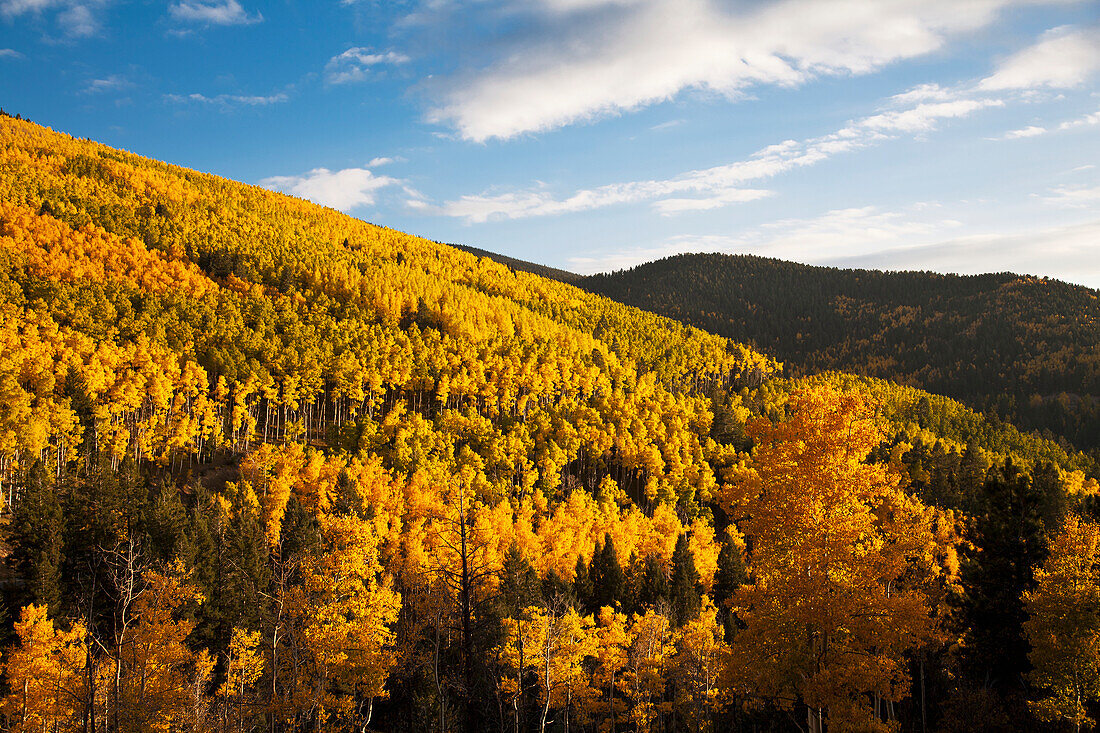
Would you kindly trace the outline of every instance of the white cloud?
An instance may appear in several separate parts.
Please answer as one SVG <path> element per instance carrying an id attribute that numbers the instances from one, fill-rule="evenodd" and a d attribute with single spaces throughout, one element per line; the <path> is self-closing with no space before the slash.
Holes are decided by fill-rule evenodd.
<path id="1" fill-rule="evenodd" d="M 947 101 L 953 99 L 957 96 L 957 92 L 934 83 L 925 83 L 899 94 L 893 95 L 890 99 L 894 104 L 906 106 L 914 103 L 934 101 Z"/>
<path id="2" fill-rule="evenodd" d="M 577 272 L 588 273 L 627 268 L 662 257 L 691 252 L 747 253 L 809 263 L 827 262 L 832 258 L 859 253 L 870 253 L 915 239 L 937 239 L 960 224 L 956 221 L 934 217 L 939 207 L 932 205 L 915 205 L 903 211 L 882 211 L 874 207 L 849 208 L 829 211 L 815 218 L 777 220 L 738 235 L 682 235 L 673 237 L 655 247 L 637 248 L 573 258 L 569 263 Z"/>
<path id="3" fill-rule="evenodd" d="M 1100 186 L 1093 187 L 1083 186 L 1065 186 L 1052 189 L 1048 195 L 1039 197 L 1045 202 L 1057 206 L 1069 208 L 1100 208 Z"/>
<path id="4" fill-rule="evenodd" d="M 94 79 L 89 82 L 83 91 L 85 94 L 95 94 L 122 91 L 133 86 L 133 83 L 121 76 L 116 74 L 100 79 Z"/>
<path id="5" fill-rule="evenodd" d="M 1023 232 L 1002 233 L 998 232 L 964 237 L 937 243 L 888 249 L 880 252 L 835 259 L 828 263 L 836 266 L 887 269 L 915 269 L 968 274 L 1001 271 L 1048 276 L 1100 289 L 1100 247 L 1095 246 L 1100 239 L 1100 220 L 1085 223 Z"/>
<path id="6" fill-rule="evenodd" d="M 406 63 L 410 60 L 408 56 L 392 51 L 381 53 L 376 53 L 367 48 L 353 47 L 331 58 L 325 66 L 325 79 L 327 84 L 334 85 L 364 81 L 368 76 L 372 67 L 380 65 L 398 65 Z"/>
<path id="7" fill-rule="evenodd" d="M 702 211 L 725 207 L 731 204 L 750 202 L 774 195 L 773 191 L 761 189 L 750 189 L 730 188 L 718 192 L 714 195 L 697 198 L 667 198 L 655 202 L 654 207 L 658 213 L 665 216 L 694 211 Z"/>
<path id="8" fill-rule="evenodd" d="M 168 7 L 172 18 L 180 22 L 211 25 L 241 25 L 257 23 L 263 20 L 262 14 L 258 12 L 254 15 L 250 15 L 237 0 L 224 0 L 212 2 L 200 0 L 183 0 Z"/>
<path id="9" fill-rule="evenodd" d="M 26 14 L 42 15 L 48 12 L 56 12 L 55 20 L 64 34 L 72 38 L 89 37 L 99 33 L 101 26 L 99 12 L 110 0 L 0 0 L 0 16 L 10 20 Z"/>
<path id="10" fill-rule="evenodd" d="M 1064 122 L 1059 125 L 1060 130 L 1074 129 L 1075 128 L 1100 124 L 1100 110 L 1098 112 L 1086 115 L 1080 118 Z"/>
<path id="11" fill-rule="evenodd" d="M 911 133 L 925 132 L 933 129 L 938 120 L 965 117 L 976 111 L 986 108 L 1004 106 L 1004 101 L 997 99 L 955 99 L 948 101 L 922 103 L 912 108 L 901 110 L 892 110 L 866 118 L 859 125 L 864 128 L 892 133 L 900 132 Z"/>
<path id="12" fill-rule="evenodd" d="M 56 6 L 62 4 L 60 0 L 3 0 L 0 4 L 0 13 L 9 16 L 16 16 L 30 12 L 41 12 Z"/>
<path id="13" fill-rule="evenodd" d="M 481 223 L 495 219 L 517 219 L 577 212 L 615 205 L 653 201 L 655 209 L 663 215 L 713 209 L 722 206 L 758 200 L 772 193 L 758 188 L 743 188 L 744 184 L 768 179 L 791 170 L 814 165 L 835 155 L 863 148 L 904 134 L 925 133 L 933 129 L 939 120 L 965 117 L 983 108 L 1003 106 L 1003 100 L 990 98 L 970 99 L 959 98 L 949 101 L 920 103 L 906 109 L 892 109 L 862 118 L 831 134 L 799 141 L 789 140 L 763 148 L 746 159 L 732 163 L 688 172 L 671 179 L 626 182 L 579 190 L 565 197 L 556 197 L 544 187 L 515 191 L 493 192 L 464 196 L 435 207 L 422 202 L 413 205 L 424 212 L 466 219 L 466 223 Z"/>
<path id="14" fill-rule="evenodd" d="M 915 205 L 899 211 L 882 211 L 872 207 L 832 210 L 816 218 L 777 221 L 737 236 L 713 235 L 674 237 L 656 246 L 595 253 L 568 260 L 573 271 L 587 274 L 627 268 L 663 257 L 692 252 L 747 253 L 820 265 L 897 270 L 925 270 L 971 274 L 1006 271 L 1050 276 L 1096 288 L 1100 286 L 1100 220 L 1066 226 L 951 236 L 963 225 L 956 220 L 934 217 L 940 207 Z"/>
<path id="15" fill-rule="evenodd" d="M 451 125 L 466 139 L 480 141 L 542 131 L 630 110 L 672 98 L 684 90 L 697 89 L 735 96 L 756 85 L 795 86 L 820 75 L 865 74 L 897 60 L 925 55 L 942 47 L 951 36 L 988 26 L 1004 8 L 1030 0 L 783 0 L 761 3 L 721 4 L 712 0 L 637 0 L 629 3 L 592 0 L 510 0 L 504 4 L 516 15 L 523 15 L 530 29 L 515 46 L 489 49 L 493 61 L 433 83 L 436 104 L 428 115 L 431 121 Z M 936 88 L 924 88 L 922 101 L 935 101 Z M 481 13 L 476 6 L 465 5 L 458 12 Z M 440 13 L 440 24 L 454 20 Z"/>
<path id="16" fill-rule="evenodd" d="M 681 125 L 685 123 L 686 119 L 674 119 L 662 123 L 656 124 L 650 127 L 650 130 L 655 131 L 661 131 L 673 128 Z"/>
<path id="17" fill-rule="evenodd" d="M 290 194 L 343 211 L 347 211 L 365 205 L 373 205 L 377 191 L 383 188 L 396 185 L 401 185 L 401 181 L 388 177 L 375 175 L 367 168 L 350 168 L 334 171 L 324 168 L 317 168 L 299 176 L 274 176 L 260 180 L 260 185 L 275 190 Z"/>
<path id="18" fill-rule="evenodd" d="M 390 157 L 375 157 L 367 163 L 367 168 L 372 168 L 390 164 L 397 161 L 397 159 Z"/>
<path id="19" fill-rule="evenodd" d="M 7 48 L 0 48 L 0 59 L 20 59 L 25 58 L 23 54 L 13 49 Z"/>
<path id="20" fill-rule="evenodd" d="M 1046 128 L 1039 126 L 1032 125 L 1027 127 L 1006 132 L 1003 136 L 1004 140 L 1034 137 L 1044 135 L 1049 131 Z"/>
<path id="21" fill-rule="evenodd" d="M 281 92 L 270 95 L 240 95 L 222 94 L 210 97 L 199 93 L 194 93 L 186 95 L 174 94 L 165 94 L 165 99 L 170 102 L 180 104 L 192 103 L 206 105 L 214 105 L 226 108 L 239 107 L 263 107 L 289 101 L 289 96 L 285 93 Z"/>
<path id="22" fill-rule="evenodd" d="M 979 87 L 985 90 L 1064 88 L 1079 86 L 1100 69 L 1100 28 L 1077 29 L 1062 27 L 1047 31 L 1037 43 L 1005 59 L 993 74 L 982 81 Z"/>

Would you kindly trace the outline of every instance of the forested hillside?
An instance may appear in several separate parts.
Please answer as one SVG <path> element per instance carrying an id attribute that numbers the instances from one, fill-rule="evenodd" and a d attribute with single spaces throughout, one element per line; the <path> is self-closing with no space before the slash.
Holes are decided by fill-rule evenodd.
<path id="1" fill-rule="evenodd" d="M 297 199 L 142 158 L 0 116 L 0 469 L 4 563 L 0 727 L 10 731 L 725 730 L 886 731 L 1012 729 L 1084 719 L 1097 691 L 1071 687 L 1100 661 L 1064 653 L 1064 642 L 1100 629 L 1100 599 L 1082 595 L 1073 626 L 1055 612 L 1066 596 L 1065 568 L 1088 554 L 1097 485 L 1092 460 L 924 391 L 839 373 L 789 381 L 773 358 L 733 341 L 442 245 L 366 223 Z"/>
<path id="2" fill-rule="evenodd" d="M 593 276 L 577 282 L 582 288 L 752 344 L 786 363 L 788 373 L 814 373 L 825 370 L 841 370 L 894 380 L 958 399 L 980 411 L 1049 436 L 1060 436 L 1082 449 L 1094 450 L 1100 440 L 1100 292 L 1061 281 L 1002 273 L 974 276 L 943 275 L 929 272 L 888 272 L 826 268 L 743 255 L 695 254 L 672 257 L 621 272 Z"/>

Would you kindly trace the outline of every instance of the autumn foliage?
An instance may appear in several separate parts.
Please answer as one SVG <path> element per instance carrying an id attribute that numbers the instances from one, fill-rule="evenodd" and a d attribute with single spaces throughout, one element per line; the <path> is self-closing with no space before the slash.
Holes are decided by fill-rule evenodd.
<path id="1" fill-rule="evenodd" d="M 961 666 L 968 638 L 964 565 L 978 555 L 975 509 L 1016 456 L 958 440 L 964 425 L 986 425 L 973 413 L 942 435 L 909 418 L 923 395 L 832 375 L 792 384 L 777 377 L 781 365 L 749 347 L 422 239 L 377 227 L 297 199 L 165 165 L 0 115 L 0 478 L 14 581 L 4 590 L 12 631 L 4 653 L 0 725 L 11 731 L 731 730 L 795 719 L 812 730 L 896 730 L 916 720 L 913 666 L 926 658 Z M 1061 464 L 1031 464 L 1009 487 L 1026 494 L 1023 477 L 1049 483 L 1045 495 L 1086 507 L 1097 483 L 1052 448 Z M 1052 568 L 1026 600 L 1036 619 L 1061 591 Z M 1033 677 L 1061 701 L 1064 673 L 1040 666 Z M 1051 503 L 1038 527 L 1064 510 Z"/>

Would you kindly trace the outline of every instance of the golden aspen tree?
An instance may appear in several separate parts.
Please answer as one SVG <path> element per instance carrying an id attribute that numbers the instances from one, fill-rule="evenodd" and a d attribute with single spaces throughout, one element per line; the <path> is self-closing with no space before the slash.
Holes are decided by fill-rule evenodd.
<path id="1" fill-rule="evenodd" d="M 911 557 L 935 542 L 926 523 L 899 521 L 896 510 L 881 518 L 875 511 L 886 505 L 918 513 L 923 509 L 917 501 L 894 502 L 901 476 L 892 466 L 863 462 L 880 438 L 873 408 L 860 393 L 840 393 L 825 385 L 798 389 L 790 395 L 784 418 L 774 424 L 762 419 L 749 423 L 749 433 L 756 443 L 751 460 L 740 469 L 723 493 L 724 504 L 752 545 L 747 561 L 753 582 L 734 593 L 733 607 L 745 626 L 732 642 L 729 682 L 737 692 L 772 700 L 782 706 L 803 705 L 810 732 L 821 733 L 827 723 L 832 729 L 890 729 L 893 724 L 872 700 L 899 701 L 908 691 L 909 678 L 905 654 L 921 645 L 933 635 L 930 601 L 920 588 L 904 582 Z"/>
<path id="2" fill-rule="evenodd" d="M 178 574 L 168 575 L 149 570 L 141 577 L 146 587 L 133 603 L 132 612 L 137 621 L 122 647 L 122 671 L 118 705 L 120 728 L 132 731 L 170 731 L 193 712 L 191 692 L 197 681 L 203 682 L 212 670 L 212 661 L 205 651 L 197 655 L 186 645 L 186 639 L 196 625 L 194 621 L 181 616 L 181 609 L 188 605 L 201 604 L 205 599 L 196 589 L 179 578 Z"/>
<path id="3" fill-rule="evenodd" d="M 259 631 L 251 632 L 238 628 L 234 628 L 226 655 L 225 678 L 218 690 L 224 729 L 237 731 L 241 733 L 246 729 L 246 721 L 251 717 L 250 708 L 256 704 L 254 687 L 264 671 L 264 656 L 260 650 L 261 636 Z"/>
<path id="4" fill-rule="evenodd" d="M 663 715 L 670 711 L 671 705 L 664 699 L 665 695 L 670 657 L 673 651 L 671 625 L 667 617 L 650 609 L 642 616 L 636 614 L 632 617 L 629 631 L 630 643 L 627 667 L 623 675 L 624 691 L 632 703 L 628 718 L 639 732 L 651 731 Z"/>
<path id="5" fill-rule="evenodd" d="M 1088 714 L 1086 705 L 1100 696 L 1100 526 L 1069 513 L 1052 541 L 1048 558 L 1035 573 L 1036 588 L 1024 592 L 1023 599 L 1029 618 L 1023 625 L 1031 646 L 1029 658 L 1034 668 L 1030 675 L 1031 681 L 1044 695 L 1029 705 L 1040 720 L 1051 722 L 1064 721 L 1077 729 L 1094 727 L 1095 722 Z"/>
<path id="6" fill-rule="evenodd" d="M 584 616 L 558 599 L 547 607 L 533 606 L 525 608 L 519 619 L 504 619 L 505 641 L 498 650 L 504 667 L 512 673 L 505 680 L 504 692 L 514 701 L 521 697 L 520 685 L 524 676 L 531 672 L 537 677 L 540 694 L 539 730 L 543 732 L 552 721 L 548 717 L 552 709 L 561 716 L 564 729 L 569 730 L 571 709 L 576 705 L 585 710 L 592 692 L 588 682 L 588 673 L 582 665 L 588 657 L 595 656 L 596 638 L 593 632 L 593 622 L 591 616 Z"/>
<path id="7" fill-rule="evenodd" d="M 88 654 L 86 644 L 87 631 L 82 623 L 75 623 L 69 631 L 58 630 L 49 618 L 46 606 L 29 605 L 23 608 L 14 628 L 19 642 L 5 653 L 4 671 L 10 693 L 0 701 L 0 709 L 13 732 L 51 731 L 64 732 L 81 730 L 86 681 L 83 673 Z"/>
<path id="8" fill-rule="evenodd" d="M 378 540 L 369 524 L 352 514 L 319 516 L 323 547 L 322 553 L 305 557 L 300 568 L 302 583 L 288 588 L 286 598 L 296 655 L 282 657 L 287 668 L 280 672 L 287 691 L 279 707 L 284 718 L 312 721 L 318 725 L 352 726 L 359 730 L 369 724 L 375 699 L 386 694 L 385 682 L 394 659 L 391 649 L 395 638 L 391 629 L 400 608 L 401 599 L 384 576 L 377 556 Z"/>
<path id="9" fill-rule="evenodd" d="M 591 708 L 603 719 L 603 727 L 613 733 L 626 722 L 625 714 L 627 709 L 625 701 L 620 698 L 626 685 L 624 673 L 628 666 L 631 639 L 627 616 L 605 605 L 598 614 L 598 625 L 595 630 L 597 642 L 595 655 L 597 663 L 592 679 L 599 698 L 591 701 Z"/>
<path id="10" fill-rule="evenodd" d="M 729 651 L 717 610 L 709 598 L 704 595 L 702 608 L 699 617 L 687 623 L 676 632 L 673 642 L 676 650 L 672 663 L 671 677 L 675 680 L 677 693 L 675 705 L 680 717 L 689 728 L 701 731 L 714 730 L 716 712 L 721 704 L 719 677 Z"/>

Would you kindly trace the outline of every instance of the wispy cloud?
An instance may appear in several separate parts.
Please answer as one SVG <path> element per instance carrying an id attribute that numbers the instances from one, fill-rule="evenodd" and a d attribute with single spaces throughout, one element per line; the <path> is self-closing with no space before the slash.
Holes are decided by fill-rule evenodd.
<path id="1" fill-rule="evenodd" d="M 812 218 L 795 218 L 778 220 L 736 235 L 681 235 L 672 237 L 655 247 L 644 247 L 572 258 L 569 265 L 577 272 L 588 273 L 628 268 L 658 258 L 692 252 L 749 253 L 810 263 L 826 262 L 831 258 L 858 253 L 869 253 L 904 242 L 941 238 L 945 233 L 959 226 L 959 222 L 934 216 L 938 207 L 917 205 L 901 211 L 884 211 L 872 206 L 833 210 Z"/>
<path id="2" fill-rule="evenodd" d="M 465 219 L 467 223 L 481 223 L 494 219 L 514 219 L 570 213 L 629 203 L 653 202 L 657 212 L 664 215 L 712 209 L 728 205 L 753 201 L 768 196 L 772 192 L 754 187 L 746 188 L 745 184 L 769 179 L 789 171 L 818 164 L 836 155 L 867 147 L 903 135 L 923 134 L 933 130 L 939 121 L 964 117 L 984 108 L 1004 106 L 1001 99 L 985 97 L 922 102 L 903 108 L 889 108 L 855 121 L 831 134 L 799 141 L 789 140 L 763 148 L 746 159 L 723 165 L 688 172 L 671 179 L 624 182 L 581 190 L 560 198 L 543 188 L 466 195 L 438 206 L 412 201 L 414 207 L 424 212 Z"/>
<path id="3" fill-rule="evenodd" d="M 2 48 L 0 51 L 0 59 L 20 59 L 25 58 L 23 54 L 13 49 L 7 48 Z"/>
<path id="4" fill-rule="evenodd" d="M 1074 119 L 1064 122 L 1059 125 L 1059 130 L 1066 130 L 1089 126 L 1100 125 L 1100 111 Z"/>
<path id="5" fill-rule="evenodd" d="M 1063 186 L 1052 189 L 1047 195 L 1039 196 L 1044 202 L 1060 207 L 1071 208 L 1100 208 L 1100 186 Z"/>
<path id="6" fill-rule="evenodd" d="M 999 139 L 1009 140 L 1036 137 L 1046 134 L 1048 131 L 1045 127 L 1032 125 L 1026 127 L 1006 132 L 1001 138 L 992 138 Z"/>
<path id="7" fill-rule="evenodd" d="M 259 181 L 261 186 L 293 195 L 343 211 L 348 211 L 361 206 L 373 205 L 378 191 L 387 187 L 404 185 L 402 181 L 386 176 L 375 175 L 368 168 L 350 168 L 334 171 L 324 168 L 317 168 L 297 176 L 273 176 Z"/>
<path id="8" fill-rule="evenodd" d="M 97 94 L 123 91 L 134 86 L 133 82 L 120 75 L 115 74 L 99 79 L 92 79 L 84 88 L 83 93 L 88 94 Z"/>
<path id="9" fill-rule="evenodd" d="M 212 2 L 200 0 L 182 0 L 169 6 L 169 14 L 174 20 L 185 23 L 212 25 L 244 25 L 257 23 L 263 21 L 263 16 L 258 12 L 250 15 L 237 0 L 224 0 Z"/>
<path id="10" fill-rule="evenodd" d="M 996 232 L 967 236 L 935 243 L 886 249 L 878 252 L 834 259 L 827 264 L 844 267 L 859 267 L 898 270 L 914 269 L 973 274 L 995 271 L 1010 271 L 1023 274 L 1043 275 L 1100 289 L 1100 249 L 1095 245 L 1100 239 L 1100 220 L 1073 225 L 1035 229 L 1030 231 Z"/>
<path id="11" fill-rule="evenodd" d="M 384 65 L 398 65 L 406 63 L 410 60 L 408 56 L 392 51 L 377 53 L 367 48 L 353 47 L 331 58 L 325 66 L 325 82 L 330 85 L 338 85 L 365 81 L 370 74 L 373 67 Z"/>
<path id="12" fill-rule="evenodd" d="M 244 95 L 222 94 L 214 96 L 207 96 L 199 93 L 195 93 L 183 95 L 179 94 L 168 94 L 164 97 L 166 101 L 178 104 L 192 104 L 220 106 L 224 108 L 243 107 L 264 107 L 289 101 L 289 95 L 283 92 L 270 95 Z"/>
<path id="13" fill-rule="evenodd" d="M 662 257 L 694 252 L 745 253 L 822 265 L 897 270 L 927 270 L 970 274 L 1003 271 L 1051 276 L 1093 287 L 1100 287 L 1100 250 L 1094 243 L 1100 240 L 1100 220 L 1065 226 L 957 235 L 964 223 L 942 216 L 937 205 L 915 205 L 902 210 L 884 211 L 872 206 L 834 210 L 813 218 L 776 221 L 738 235 L 675 236 L 658 245 L 575 257 L 568 264 L 575 272 L 590 273 L 629 268 Z"/>
<path id="14" fill-rule="evenodd" d="M 649 130 L 656 131 L 661 131 L 673 128 L 681 125 L 685 123 L 686 119 L 675 119 L 651 126 Z"/>
<path id="15" fill-rule="evenodd" d="M 51 12 L 58 26 L 65 35 L 71 38 L 78 38 L 94 36 L 100 32 L 102 24 L 99 16 L 102 9 L 109 4 L 109 0 L 0 0 L 0 16 L 10 20 L 25 15 L 44 15 Z"/>
<path id="16" fill-rule="evenodd" d="M 632 110 L 672 98 L 685 90 L 698 89 L 736 97 L 756 85 L 795 86 L 821 76 L 869 73 L 897 60 L 918 57 L 940 49 L 952 36 L 990 25 L 1004 9 L 1025 0 L 983 0 L 977 3 L 954 0 L 789 0 L 763 3 L 722 4 L 706 0 L 507 0 L 501 3 L 465 4 L 454 13 L 510 13 L 526 22 L 521 46 L 494 46 L 488 63 L 430 83 L 429 89 L 436 101 L 428 120 L 451 126 L 465 139 L 480 141 L 542 131 Z M 442 6 L 430 15 L 439 24 L 454 22 Z"/>
<path id="17" fill-rule="evenodd" d="M 979 88 L 992 91 L 1011 90 L 1030 90 L 1044 88 L 1067 88 L 1081 85 L 1100 69 L 1100 28 L 1083 28 L 1059 27 L 1046 32 L 1037 43 L 1018 52 L 1001 62 L 993 74 L 981 81 Z"/>

